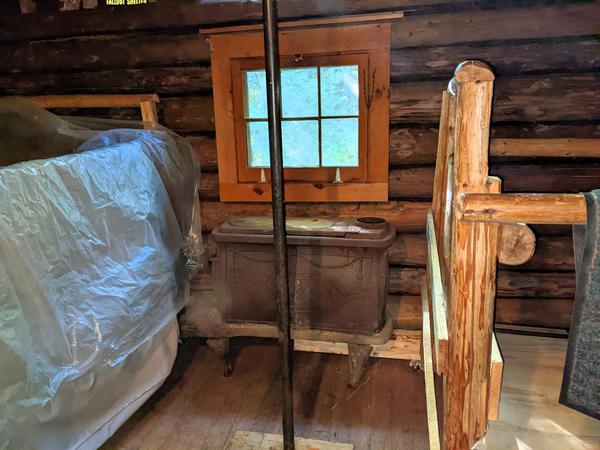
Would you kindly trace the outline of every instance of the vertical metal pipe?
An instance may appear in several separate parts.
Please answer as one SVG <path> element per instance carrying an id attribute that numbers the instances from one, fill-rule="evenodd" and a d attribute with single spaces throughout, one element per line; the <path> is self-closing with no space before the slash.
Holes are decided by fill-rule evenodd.
<path id="1" fill-rule="evenodd" d="M 282 383 L 283 413 L 282 417 L 284 450 L 294 450 L 293 393 L 292 361 L 293 343 L 290 332 L 290 305 L 288 283 L 288 262 L 285 220 L 281 117 L 281 93 L 279 51 L 277 20 L 277 5 L 276 0 L 263 0 L 264 45 L 266 68 L 268 118 L 270 145 L 270 159 L 275 261 L 276 291 L 279 315 L 278 320 L 278 336 L 280 352 Z"/>

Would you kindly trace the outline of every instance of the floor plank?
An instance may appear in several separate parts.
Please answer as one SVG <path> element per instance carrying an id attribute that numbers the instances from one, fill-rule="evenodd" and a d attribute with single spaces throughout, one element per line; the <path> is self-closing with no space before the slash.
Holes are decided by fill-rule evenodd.
<path id="1" fill-rule="evenodd" d="M 203 344 L 201 339 L 187 339 L 181 347 L 173 372 L 159 391 L 102 447 L 106 450 L 122 449 L 223 449 L 238 431 L 281 434 L 279 393 L 280 389 L 277 373 L 278 350 L 274 343 L 255 340 L 236 340 L 233 347 L 237 354 L 233 377 L 227 378 L 222 377 L 222 368 L 217 359 Z M 406 361 L 371 358 L 371 364 L 366 372 L 363 384 L 355 390 L 348 389 L 348 362 L 346 356 L 314 353 L 295 352 L 295 413 L 296 435 L 306 438 L 353 444 L 355 449 L 400 450 L 423 450 L 428 448 L 423 379 L 422 373 L 413 371 Z"/>
<path id="2" fill-rule="evenodd" d="M 282 435 L 278 435 L 262 433 L 238 431 L 228 443 L 226 450 L 283 450 L 283 439 Z M 308 439 L 295 437 L 295 450 L 353 450 L 353 444 L 343 444 L 313 439 Z"/>
<path id="3" fill-rule="evenodd" d="M 499 421 L 490 422 L 489 431 L 477 449 L 482 450 L 555 450 L 572 449 L 585 450 L 600 449 L 600 421 L 587 416 L 558 403 L 566 352 L 567 340 L 565 339 L 497 333 L 497 338 L 504 360 L 504 371 L 500 402 Z"/>

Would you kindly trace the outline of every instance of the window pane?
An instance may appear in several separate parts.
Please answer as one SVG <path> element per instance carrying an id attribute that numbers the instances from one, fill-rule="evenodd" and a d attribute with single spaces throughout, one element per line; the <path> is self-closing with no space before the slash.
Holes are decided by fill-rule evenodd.
<path id="1" fill-rule="evenodd" d="M 358 102 L 359 96 L 358 66 L 337 66 L 333 67 L 320 67 L 321 87 L 321 115 L 325 116 L 358 115 L 359 106 Z"/>
<path id="2" fill-rule="evenodd" d="M 318 121 L 282 121 L 282 128 L 283 152 L 284 166 L 297 168 L 306 167 L 319 167 L 319 147 L 318 136 L 319 128 Z M 248 166 L 252 168 L 268 168 L 270 163 L 269 148 L 268 122 L 247 122 L 248 156 Z"/>
<path id="3" fill-rule="evenodd" d="M 282 113 L 284 118 L 314 117 L 318 116 L 318 90 L 317 67 L 306 68 L 282 69 L 281 74 L 282 104 Z"/>
<path id="4" fill-rule="evenodd" d="M 248 122 L 247 127 L 248 153 L 248 166 L 254 168 L 264 168 L 269 167 L 270 158 L 269 155 L 269 145 L 268 122 Z"/>
<path id="5" fill-rule="evenodd" d="M 319 167 L 319 140 L 318 136 L 319 130 L 319 125 L 317 120 L 303 120 L 301 121 L 282 121 L 282 128 L 283 152 L 284 167 Z"/>
<path id="6" fill-rule="evenodd" d="M 359 147 L 358 143 L 359 135 L 359 123 L 358 118 L 345 118 L 343 119 L 323 119 L 321 124 L 322 130 L 322 165 L 326 167 L 357 167 L 359 164 Z"/>
<path id="7" fill-rule="evenodd" d="M 244 71 L 244 84 L 245 118 L 253 118 L 255 119 L 260 118 L 267 119 L 266 78 L 265 69 L 260 70 L 252 70 Z"/>

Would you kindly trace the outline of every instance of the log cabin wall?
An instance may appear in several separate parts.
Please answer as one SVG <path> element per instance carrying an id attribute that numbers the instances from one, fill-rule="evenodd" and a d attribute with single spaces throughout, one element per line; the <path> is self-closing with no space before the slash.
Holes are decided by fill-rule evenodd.
<path id="1" fill-rule="evenodd" d="M 396 0 L 280 0 L 280 15 L 285 19 L 403 10 L 406 18 L 393 23 L 389 194 L 390 202 L 379 204 L 289 204 L 288 215 L 331 214 L 384 216 L 397 227 L 399 235 L 390 253 L 390 303 L 397 313 L 397 327 L 420 328 L 420 280 L 426 261 L 425 214 L 431 200 L 441 95 L 457 63 L 468 58 L 488 61 L 497 74 L 492 131 L 495 138 L 523 137 L 532 138 L 600 138 L 600 2 L 593 2 Z M 270 213 L 270 205 L 219 203 L 208 45 L 198 34 L 198 28 L 229 24 L 256 23 L 260 18 L 260 4 L 245 2 L 213 3 L 159 0 L 156 4 L 130 8 L 88 10 L 20 15 L 17 7 L 3 6 L 0 21 L 0 94 L 40 95 L 47 94 L 152 92 L 160 95 L 160 123 L 189 138 L 202 162 L 203 225 L 207 232 L 231 215 Z M 496 323 L 559 328 L 569 328 L 575 284 L 570 228 L 537 226 L 537 253 L 525 266 L 499 268 Z M 492 157 L 491 174 L 503 178 L 503 192 L 578 192 L 600 187 L 600 163 L 581 159 L 523 159 Z"/>

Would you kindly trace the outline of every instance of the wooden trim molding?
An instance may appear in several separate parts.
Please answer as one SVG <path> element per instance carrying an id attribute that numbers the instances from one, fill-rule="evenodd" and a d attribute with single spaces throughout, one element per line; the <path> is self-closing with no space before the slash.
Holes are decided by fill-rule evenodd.
<path id="1" fill-rule="evenodd" d="M 358 57 L 361 61 L 360 88 L 361 97 L 359 143 L 359 167 L 350 169 L 341 168 L 342 182 L 337 184 L 331 176 L 332 169 L 287 169 L 285 194 L 287 202 L 351 202 L 388 201 L 390 52 L 391 28 L 389 22 L 325 28 L 297 29 L 285 29 L 280 31 L 280 52 L 284 60 L 299 54 L 306 58 L 318 57 L 321 61 L 325 59 L 335 60 Z M 268 170 L 264 171 L 265 183 L 255 174 L 261 171 L 239 166 L 246 161 L 245 133 L 240 132 L 240 105 L 239 70 L 242 65 L 264 57 L 262 34 L 253 30 L 245 32 L 210 34 L 210 39 L 219 187 L 220 201 L 262 202 L 269 201 L 271 196 Z"/>
<path id="2" fill-rule="evenodd" d="M 346 183 L 336 184 L 332 183 L 324 184 L 316 182 L 297 182 L 285 184 L 285 195 L 286 201 L 299 202 L 348 202 L 387 201 L 388 193 L 388 183 Z M 226 183 L 220 185 L 220 201 L 225 202 L 232 202 L 241 200 L 252 202 L 271 202 L 271 183 Z"/>

